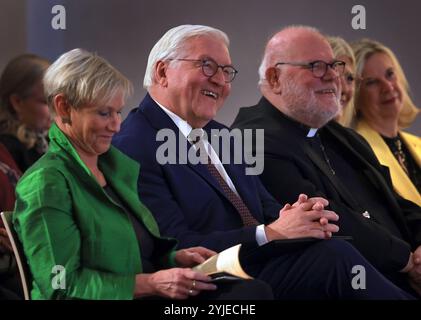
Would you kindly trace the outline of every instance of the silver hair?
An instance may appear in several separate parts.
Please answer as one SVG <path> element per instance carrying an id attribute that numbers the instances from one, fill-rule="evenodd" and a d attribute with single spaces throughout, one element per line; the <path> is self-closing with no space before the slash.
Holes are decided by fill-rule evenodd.
<path id="1" fill-rule="evenodd" d="M 179 54 L 187 40 L 199 36 L 212 36 L 222 40 L 228 48 L 229 44 L 229 37 L 222 31 L 212 27 L 201 25 L 180 25 L 169 30 L 164 34 L 154 46 L 150 52 L 144 78 L 143 87 L 147 90 L 154 82 L 154 68 L 157 62 L 168 59 L 173 59 Z"/>

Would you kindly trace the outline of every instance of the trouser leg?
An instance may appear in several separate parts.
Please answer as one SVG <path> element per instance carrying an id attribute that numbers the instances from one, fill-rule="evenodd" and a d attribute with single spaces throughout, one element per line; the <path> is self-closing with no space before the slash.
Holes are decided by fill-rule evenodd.
<path id="1" fill-rule="evenodd" d="M 414 298 L 396 286 L 377 271 L 353 246 L 342 240 L 332 239 L 318 242 L 303 250 L 273 258 L 263 265 L 246 267 L 246 271 L 263 281 L 271 285 L 276 299 L 409 299 Z"/>
<path id="2" fill-rule="evenodd" d="M 272 300 L 274 297 L 272 291 L 271 286 L 262 281 L 258 280 L 239 280 L 237 281 L 231 281 L 219 283 L 216 283 L 217 287 L 217 291 L 203 291 L 194 299 L 203 300 Z"/>

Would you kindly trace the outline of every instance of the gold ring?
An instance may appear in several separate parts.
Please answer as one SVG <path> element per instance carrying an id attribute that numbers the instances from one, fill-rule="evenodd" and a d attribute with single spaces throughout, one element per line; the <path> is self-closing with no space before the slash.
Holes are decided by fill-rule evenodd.
<path id="1" fill-rule="evenodd" d="M 192 283 L 192 288 L 195 288 L 196 284 L 196 282 L 194 279 Z"/>
<path id="2" fill-rule="evenodd" d="M 188 293 L 190 294 L 188 295 L 193 295 L 193 290 L 191 288 Z"/>

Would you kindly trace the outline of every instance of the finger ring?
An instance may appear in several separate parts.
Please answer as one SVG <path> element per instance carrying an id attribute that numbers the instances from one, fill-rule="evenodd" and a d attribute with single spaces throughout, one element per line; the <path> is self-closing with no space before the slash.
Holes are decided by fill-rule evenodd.
<path id="1" fill-rule="evenodd" d="M 195 288 L 196 284 L 196 282 L 194 279 L 192 283 L 192 288 Z"/>
<path id="2" fill-rule="evenodd" d="M 193 295 L 193 290 L 191 288 L 188 293 L 190 294 L 188 295 Z"/>

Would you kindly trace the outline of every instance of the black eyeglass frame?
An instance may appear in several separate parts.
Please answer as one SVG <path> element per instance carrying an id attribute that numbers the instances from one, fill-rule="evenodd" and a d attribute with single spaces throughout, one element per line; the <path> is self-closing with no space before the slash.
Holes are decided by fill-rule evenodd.
<path id="1" fill-rule="evenodd" d="M 326 74 L 329 66 L 332 70 L 337 71 L 339 76 L 343 75 L 345 70 L 346 63 L 345 62 L 340 60 L 336 60 L 331 63 L 328 63 L 324 61 L 320 60 L 315 60 L 317 61 L 312 61 L 307 63 L 303 62 L 277 62 L 275 65 L 276 68 L 279 65 L 288 65 L 304 67 L 304 68 L 311 69 L 313 76 L 317 78 L 323 78 Z M 324 71 L 321 75 L 315 74 L 314 67 L 314 66 L 318 64 L 320 64 L 324 65 Z M 339 65 L 340 69 L 337 69 Z"/>
<path id="2" fill-rule="evenodd" d="M 178 58 L 175 58 L 171 59 L 166 59 L 168 60 L 179 61 L 200 62 L 201 62 L 201 67 L 203 75 L 207 77 L 212 77 L 217 73 L 219 68 L 223 71 L 225 84 L 226 83 L 231 83 L 235 78 L 238 73 L 238 71 L 231 65 L 222 65 L 218 64 L 213 60 L 209 58 L 197 59 Z M 212 74 L 208 74 L 205 70 L 206 63 L 210 63 L 209 62 L 215 65 L 217 67 L 214 70 Z M 225 74 L 226 74 L 230 75 L 230 79 L 226 79 Z M 230 72 L 225 72 L 228 67 Z"/>

